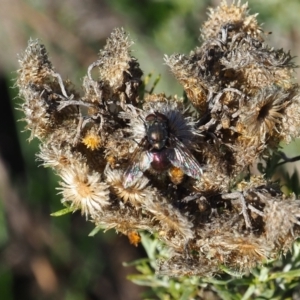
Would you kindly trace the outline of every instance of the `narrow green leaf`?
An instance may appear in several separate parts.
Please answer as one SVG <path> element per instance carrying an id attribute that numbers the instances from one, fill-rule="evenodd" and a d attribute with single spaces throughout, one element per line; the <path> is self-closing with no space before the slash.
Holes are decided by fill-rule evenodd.
<path id="1" fill-rule="evenodd" d="M 242 300 L 245 300 L 250 299 L 250 298 L 253 294 L 255 291 L 257 287 L 254 285 L 250 285 L 244 295 L 243 294 Z"/>
<path id="2" fill-rule="evenodd" d="M 58 217 L 72 212 L 74 211 L 74 208 L 68 207 L 65 208 L 56 212 L 49 214 L 54 217 Z"/>
<path id="3" fill-rule="evenodd" d="M 293 270 L 286 272 L 279 272 L 271 274 L 268 280 L 271 280 L 279 278 L 283 278 L 287 279 L 294 280 L 297 278 L 295 277 L 300 277 L 300 269 L 295 269 L 297 270 Z"/>
<path id="4" fill-rule="evenodd" d="M 101 230 L 104 229 L 100 226 L 97 226 L 87 235 L 91 237 L 95 235 Z"/>

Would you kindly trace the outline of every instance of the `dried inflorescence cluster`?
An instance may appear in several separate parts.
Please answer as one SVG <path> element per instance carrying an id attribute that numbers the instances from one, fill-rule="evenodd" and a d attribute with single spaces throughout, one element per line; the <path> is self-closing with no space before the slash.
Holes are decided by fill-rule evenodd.
<path id="1" fill-rule="evenodd" d="M 286 251 L 300 234 L 300 201 L 282 194 L 278 184 L 269 182 L 264 176 L 250 176 L 249 169 L 262 157 L 269 157 L 281 141 L 289 142 L 300 135 L 300 107 L 299 86 L 293 82 L 294 65 L 289 53 L 268 47 L 264 42 L 264 35 L 254 15 L 249 15 L 247 5 L 234 4 L 228 5 L 223 1 L 218 8 L 210 11 L 209 18 L 202 28 L 202 45 L 187 55 L 177 54 L 166 57 L 166 63 L 185 90 L 189 103 L 175 96 L 147 93 L 143 85 L 140 65 L 128 50 L 133 43 L 122 29 L 116 29 L 111 35 L 104 49 L 100 51 L 98 60 L 90 66 L 83 82 L 83 95 L 76 91 L 69 81 L 63 81 L 50 62 L 44 46 L 37 41 L 30 40 L 24 55 L 20 58 L 17 85 L 24 102 L 21 106 L 32 138 L 37 137 L 41 142 L 39 157 L 47 167 L 51 167 L 61 179 L 60 188 L 63 203 L 75 210 L 79 210 L 97 226 L 106 229 L 114 229 L 128 236 L 135 245 L 138 241 L 138 231 L 148 231 L 162 241 L 170 250 L 169 257 L 159 262 L 157 271 L 162 274 L 175 275 L 210 275 L 218 273 L 221 265 L 243 272 L 268 258 L 277 257 L 281 250 Z M 93 78 L 92 71 L 95 67 L 99 70 L 98 78 Z"/>

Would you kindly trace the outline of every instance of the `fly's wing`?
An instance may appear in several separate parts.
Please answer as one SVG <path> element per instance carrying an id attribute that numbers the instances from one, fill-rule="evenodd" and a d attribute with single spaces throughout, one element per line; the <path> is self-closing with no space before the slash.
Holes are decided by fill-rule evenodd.
<path id="1" fill-rule="evenodd" d="M 142 144 L 144 144 L 143 142 L 139 145 L 138 145 L 133 154 L 130 160 L 129 165 L 124 173 L 123 178 L 123 184 L 124 188 L 127 188 L 131 186 L 135 183 L 138 178 L 142 177 L 143 173 L 148 169 L 149 169 L 151 163 L 153 159 L 150 152 L 144 150 L 144 148 Z"/>
<path id="2" fill-rule="evenodd" d="M 185 174 L 193 178 L 198 179 L 200 178 L 203 173 L 201 166 L 193 155 L 189 150 L 179 139 L 174 136 L 173 135 L 170 139 L 172 147 L 172 149 L 170 149 L 168 157 L 173 166 L 177 167 L 182 170 Z"/>

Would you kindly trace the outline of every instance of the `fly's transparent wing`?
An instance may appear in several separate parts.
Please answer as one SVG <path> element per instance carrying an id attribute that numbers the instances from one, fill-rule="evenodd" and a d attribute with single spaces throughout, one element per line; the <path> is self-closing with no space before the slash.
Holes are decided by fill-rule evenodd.
<path id="1" fill-rule="evenodd" d="M 151 163 L 153 159 L 151 153 L 147 151 L 145 151 L 141 148 L 138 146 L 136 150 L 134 152 L 130 161 L 129 165 L 124 173 L 123 178 L 123 184 L 124 188 L 127 188 L 131 186 L 135 183 L 138 178 L 142 177 L 143 173 L 148 169 L 149 169 Z"/>
<path id="2" fill-rule="evenodd" d="M 198 179 L 200 178 L 203 173 L 202 169 L 200 165 L 196 159 L 186 146 L 177 138 L 175 136 L 171 136 L 173 137 L 170 137 L 171 143 L 173 148 L 169 151 L 169 155 L 168 157 L 173 166 L 177 167 L 182 170 L 185 174 L 193 178 Z"/>

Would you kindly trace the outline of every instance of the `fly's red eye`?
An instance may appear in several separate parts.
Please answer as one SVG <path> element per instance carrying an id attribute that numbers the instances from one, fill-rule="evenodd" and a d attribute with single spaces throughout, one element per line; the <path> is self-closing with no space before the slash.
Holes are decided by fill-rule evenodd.
<path id="1" fill-rule="evenodd" d="M 155 120 L 156 119 L 156 115 L 152 114 L 148 115 L 145 119 L 147 122 L 150 122 Z"/>
<path id="2" fill-rule="evenodd" d="M 168 118 L 163 114 L 156 111 L 155 110 L 154 114 L 149 114 L 145 119 L 145 121 L 149 122 L 158 121 L 167 122 L 168 120 Z"/>

